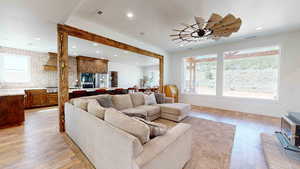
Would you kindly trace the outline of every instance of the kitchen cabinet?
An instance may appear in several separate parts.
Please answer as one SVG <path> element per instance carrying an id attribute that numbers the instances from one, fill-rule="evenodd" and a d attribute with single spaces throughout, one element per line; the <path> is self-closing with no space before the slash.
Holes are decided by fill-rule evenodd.
<path id="1" fill-rule="evenodd" d="M 58 105 L 58 94 L 56 93 L 48 93 L 47 96 L 47 105 L 50 106 Z"/>
<path id="2" fill-rule="evenodd" d="M 29 90 L 25 90 L 25 108 L 34 108 L 38 107 L 53 106 L 58 104 L 58 94 L 56 93 L 47 93 L 47 90 L 45 89 L 33 89 Z"/>
<path id="3" fill-rule="evenodd" d="M 77 61 L 77 69 L 78 73 L 107 73 L 108 71 L 108 60 L 102 59 L 93 58 L 84 56 L 78 56 L 76 57 Z"/>
<path id="4" fill-rule="evenodd" d="M 4 128 L 12 126 L 19 125 L 23 123 L 25 119 L 24 110 L 24 94 L 22 95 L 8 95 L 0 96 L 0 128 Z"/>

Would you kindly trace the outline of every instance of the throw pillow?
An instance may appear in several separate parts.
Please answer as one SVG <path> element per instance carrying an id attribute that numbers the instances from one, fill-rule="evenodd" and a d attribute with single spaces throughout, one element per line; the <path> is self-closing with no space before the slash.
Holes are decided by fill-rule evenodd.
<path id="1" fill-rule="evenodd" d="M 100 105 L 96 99 L 90 99 L 88 103 L 87 110 L 90 113 L 103 120 L 104 118 L 105 108 Z"/>
<path id="2" fill-rule="evenodd" d="M 156 99 L 154 94 L 153 93 L 149 95 L 144 94 L 145 105 L 150 105 L 157 104 Z"/>
<path id="3" fill-rule="evenodd" d="M 112 108 L 110 108 L 106 110 L 104 119 L 109 123 L 114 126 L 134 136 L 138 138 L 142 144 L 144 144 L 150 140 L 150 130 L 148 126 L 144 123 L 139 120 L 136 119 L 128 116 L 117 110 Z"/>
<path id="4" fill-rule="evenodd" d="M 142 118 L 136 117 L 135 118 L 143 122 L 147 125 L 149 126 L 150 130 L 150 139 L 153 139 L 155 137 L 165 135 L 168 129 L 166 125 L 162 124 L 149 121 L 146 120 Z"/>
<path id="5" fill-rule="evenodd" d="M 157 104 L 163 104 L 164 102 L 165 94 L 161 93 L 155 93 L 155 96 Z"/>
<path id="6" fill-rule="evenodd" d="M 75 98 L 77 99 L 75 99 L 72 101 L 74 106 L 81 109 L 85 111 L 87 111 L 87 107 L 89 99 Z"/>
<path id="7" fill-rule="evenodd" d="M 112 101 L 112 97 L 109 95 L 105 97 L 100 97 L 96 99 L 101 106 L 105 108 L 109 108 L 113 107 Z"/>

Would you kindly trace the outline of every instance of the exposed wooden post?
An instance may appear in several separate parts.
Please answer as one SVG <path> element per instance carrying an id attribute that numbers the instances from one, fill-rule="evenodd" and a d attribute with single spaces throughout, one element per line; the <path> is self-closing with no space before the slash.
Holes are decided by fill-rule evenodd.
<path id="1" fill-rule="evenodd" d="M 164 89 L 164 58 L 162 57 L 160 58 L 159 59 L 159 67 L 160 71 L 159 69 L 160 74 L 160 78 L 159 81 L 160 85 L 160 89 L 161 93 L 165 92 L 163 91 Z"/>
<path id="2" fill-rule="evenodd" d="M 59 116 L 59 128 L 60 132 L 64 132 L 65 130 L 65 119 L 64 105 L 69 99 L 69 93 L 68 74 L 69 69 L 68 71 L 69 64 L 68 59 L 69 61 L 68 50 L 68 34 L 65 32 L 58 29 L 57 33 L 58 37 L 58 53 L 57 57 L 58 73 L 58 96 Z"/>

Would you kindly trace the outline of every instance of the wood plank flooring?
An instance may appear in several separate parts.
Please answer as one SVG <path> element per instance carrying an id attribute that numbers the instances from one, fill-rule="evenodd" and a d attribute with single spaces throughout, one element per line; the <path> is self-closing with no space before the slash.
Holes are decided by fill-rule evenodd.
<path id="1" fill-rule="evenodd" d="M 26 120 L 24 125 L 7 129 L 0 129 L 0 169 L 53 169 L 58 168 L 65 169 L 69 168 L 76 169 L 89 169 L 93 167 L 85 157 L 66 135 L 58 132 L 58 111 L 56 107 L 44 109 L 37 109 L 26 111 Z M 253 115 L 241 114 L 236 112 L 206 108 L 201 108 L 197 107 L 192 111 L 191 116 L 236 125 L 235 140 L 231 160 L 231 169 L 267 169 L 263 156 L 260 137 L 260 132 L 271 133 L 278 129 L 280 124 L 279 119 Z"/>

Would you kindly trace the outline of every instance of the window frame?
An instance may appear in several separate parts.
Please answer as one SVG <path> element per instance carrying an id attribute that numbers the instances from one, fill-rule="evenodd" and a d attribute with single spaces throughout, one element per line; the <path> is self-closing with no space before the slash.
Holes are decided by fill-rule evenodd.
<path id="1" fill-rule="evenodd" d="M 214 54 L 210 53 L 202 54 L 196 56 L 216 55 L 217 55 L 217 63 L 216 84 L 216 95 L 201 94 L 193 92 L 185 92 L 184 84 L 185 76 L 185 72 L 184 61 L 186 58 L 195 57 L 195 56 L 187 56 L 182 58 L 181 71 L 181 81 L 180 85 L 182 86 L 181 91 L 182 95 L 188 95 L 201 96 L 217 98 L 229 98 L 235 100 L 239 100 L 239 99 L 252 101 L 259 100 L 268 103 L 278 103 L 280 99 L 281 74 L 282 52 L 282 45 L 280 44 L 265 44 L 265 45 L 250 47 L 241 47 L 230 49 L 227 48 L 222 50 L 217 50 Z M 223 58 L 225 52 L 232 51 L 242 50 L 257 49 L 263 48 L 265 47 L 277 47 L 279 52 L 278 57 L 278 65 L 277 78 L 277 97 L 273 99 L 269 98 L 244 97 L 232 96 L 225 96 L 224 93 L 224 56 Z"/>
<path id="2" fill-rule="evenodd" d="M 221 56 L 222 58 L 222 84 L 221 86 L 222 90 L 221 97 L 231 98 L 244 99 L 262 100 L 275 101 L 279 101 L 280 94 L 279 90 L 280 86 L 280 76 L 281 58 L 281 46 L 279 45 L 263 45 L 265 46 L 249 48 L 238 49 L 223 51 Z M 276 90 L 277 97 L 273 99 L 269 98 L 264 98 L 252 97 L 232 96 L 228 96 L 224 95 L 224 85 L 225 80 L 224 76 L 225 70 L 224 72 L 225 65 L 224 67 L 225 63 L 224 55 L 226 52 L 235 51 L 251 50 L 260 49 L 264 48 L 265 47 L 277 47 L 279 52 L 278 57 L 278 63 L 277 80 L 277 92 Z"/>
<path id="3" fill-rule="evenodd" d="M 0 53 L 0 57 L 1 57 L 0 59 L 2 63 L 1 65 L 0 63 L 0 68 L 2 76 L 0 79 L 2 83 L 7 84 L 26 84 L 31 83 L 31 56 L 27 55 L 11 53 L 2 52 L 4 53 Z M 9 56 L 7 55 L 12 55 L 17 56 L 26 57 L 26 61 L 27 63 L 26 68 L 27 68 L 26 72 L 23 73 L 25 73 L 27 77 L 26 81 L 8 81 L 5 79 L 4 72 L 6 72 L 8 69 L 5 68 L 5 64 L 4 63 L 5 57 Z"/>
<path id="4" fill-rule="evenodd" d="M 215 52 L 216 53 L 211 53 L 203 54 L 195 56 L 191 56 L 185 57 L 182 58 L 182 63 L 183 63 L 181 68 L 182 76 L 182 81 L 181 85 L 184 87 L 181 89 L 181 93 L 190 95 L 194 95 L 209 96 L 214 97 L 218 96 L 218 82 L 219 74 L 218 76 L 219 64 L 219 54 Z M 215 94 L 198 93 L 194 92 L 186 92 L 185 89 L 185 81 L 186 77 L 185 68 L 185 59 L 190 58 L 196 57 L 200 57 L 202 56 L 215 56 L 216 60 L 216 77 Z M 196 66 L 195 64 L 194 66 Z"/>

